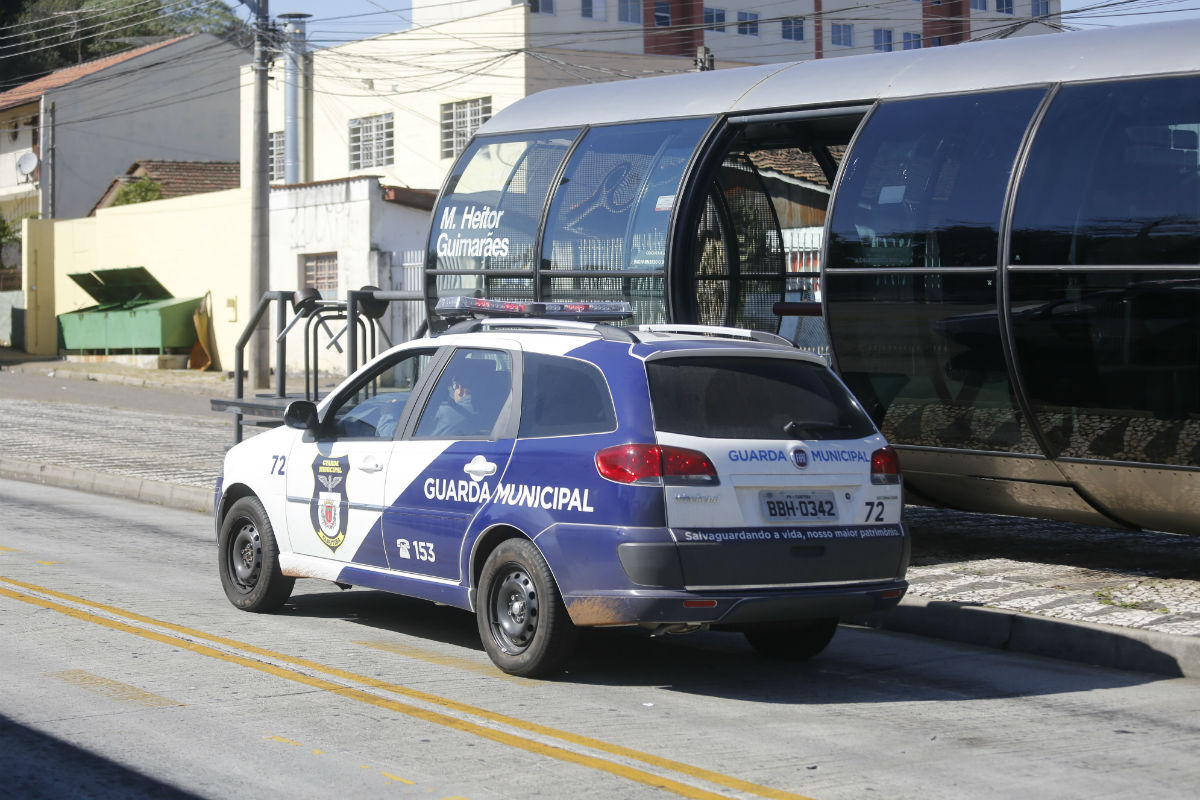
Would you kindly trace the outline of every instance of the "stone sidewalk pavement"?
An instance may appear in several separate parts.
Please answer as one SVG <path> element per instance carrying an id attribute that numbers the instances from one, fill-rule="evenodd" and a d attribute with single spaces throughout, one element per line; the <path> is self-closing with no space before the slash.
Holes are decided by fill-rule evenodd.
<path id="1" fill-rule="evenodd" d="M 1135 670 L 1200 678 L 1200 538 L 961 512 L 910 506 L 905 519 L 914 540 L 909 593 L 899 609 L 858 623 Z M 125 370 L 57 363 L 10 365 L 0 372 L 0 476 L 47 483 L 208 513 L 225 450 L 232 442 L 232 416 L 200 412 L 210 396 L 229 396 L 229 383 L 218 375 L 127 375 Z M 122 389 L 108 385 L 99 405 L 90 400 L 111 377 Z M 146 410 L 152 399 L 161 410 Z M 29 388 L 38 379 L 46 389 Z"/>

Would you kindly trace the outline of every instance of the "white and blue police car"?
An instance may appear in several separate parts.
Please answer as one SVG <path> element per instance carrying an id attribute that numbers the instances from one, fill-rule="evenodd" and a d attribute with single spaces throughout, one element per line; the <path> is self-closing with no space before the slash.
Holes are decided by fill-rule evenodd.
<path id="1" fill-rule="evenodd" d="M 297 400 L 286 409 L 285 424 L 230 449 L 216 499 L 220 579 L 231 603 L 248 611 L 272 611 L 287 601 L 296 578 L 314 578 L 392 592 L 474 611 L 484 648 L 500 670 L 529 677 L 555 671 L 569 655 L 578 627 L 640 625 L 662 634 L 707 629 L 742 632 L 757 651 L 781 659 L 807 659 L 827 646 L 841 617 L 890 608 L 902 598 L 911 544 L 902 523 L 902 486 L 898 459 L 856 400 L 822 360 L 773 335 L 727 328 L 658 325 L 622 327 L 586 320 L 628 304 L 540 304 L 443 297 L 438 311 L 468 317 L 441 334 L 392 347 L 345 380 L 318 404 Z M 555 320 L 554 311 L 582 321 Z"/>

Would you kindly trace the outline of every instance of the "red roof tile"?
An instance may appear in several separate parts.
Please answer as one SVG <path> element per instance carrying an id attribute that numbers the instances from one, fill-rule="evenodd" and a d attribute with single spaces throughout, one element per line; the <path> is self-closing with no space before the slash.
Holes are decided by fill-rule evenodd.
<path id="1" fill-rule="evenodd" d="M 60 87 L 138 56 L 189 37 L 181 36 L 77 65 L 60 69 L 34 80 L 0 93 L 0 111 L 35 101 L 48 91 Z"/>
<path id="2" fill-rule="evenodd" d="M 114 179 L 88 215 L 93 215 L 98 208 L 108 207 L 121 188 L 143 177 L 148 178 L 161 186 L 163 199 L 237 188 L 240 184 L 240 166 L 238 162 L 204 162 L 157 160 L 144 159 L 135 162 L 126 171 L 125 176 Z"/>

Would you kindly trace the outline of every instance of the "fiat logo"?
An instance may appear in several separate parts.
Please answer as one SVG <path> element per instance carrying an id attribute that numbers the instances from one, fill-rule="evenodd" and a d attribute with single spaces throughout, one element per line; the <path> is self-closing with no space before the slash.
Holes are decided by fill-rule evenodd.
<path id="1" fill-rule="evenodd" d="M 791 452 L 792 463 L 799 469 L 805 469 L 808 464 L 808 455 L 805 449 L 799 448 L 794 448 Z"/>

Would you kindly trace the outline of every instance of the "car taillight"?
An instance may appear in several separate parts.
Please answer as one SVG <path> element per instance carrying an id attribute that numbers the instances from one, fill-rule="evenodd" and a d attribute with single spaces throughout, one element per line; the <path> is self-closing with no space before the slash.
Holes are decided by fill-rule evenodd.
<path id="1" fill-rule="evenodd" d="M 872 484 L 883 485 L 899 484 L 901 480 L 901 471 L 898 454 L 889 446 L 875 451 L 871 457 L 870 479 Z"/>
<path id="2" fill-rule="evenodd" d="M 628 444 L 606 448 L 596 453 L 595 461 L 599 474 L 603 477 L 618 483 L 658 485 L 667 484 L 700 484 L 713 485 L 719 482 L 715 468 L 709 458 L 701 452 L 682 448 L 648 444 Z"/>

